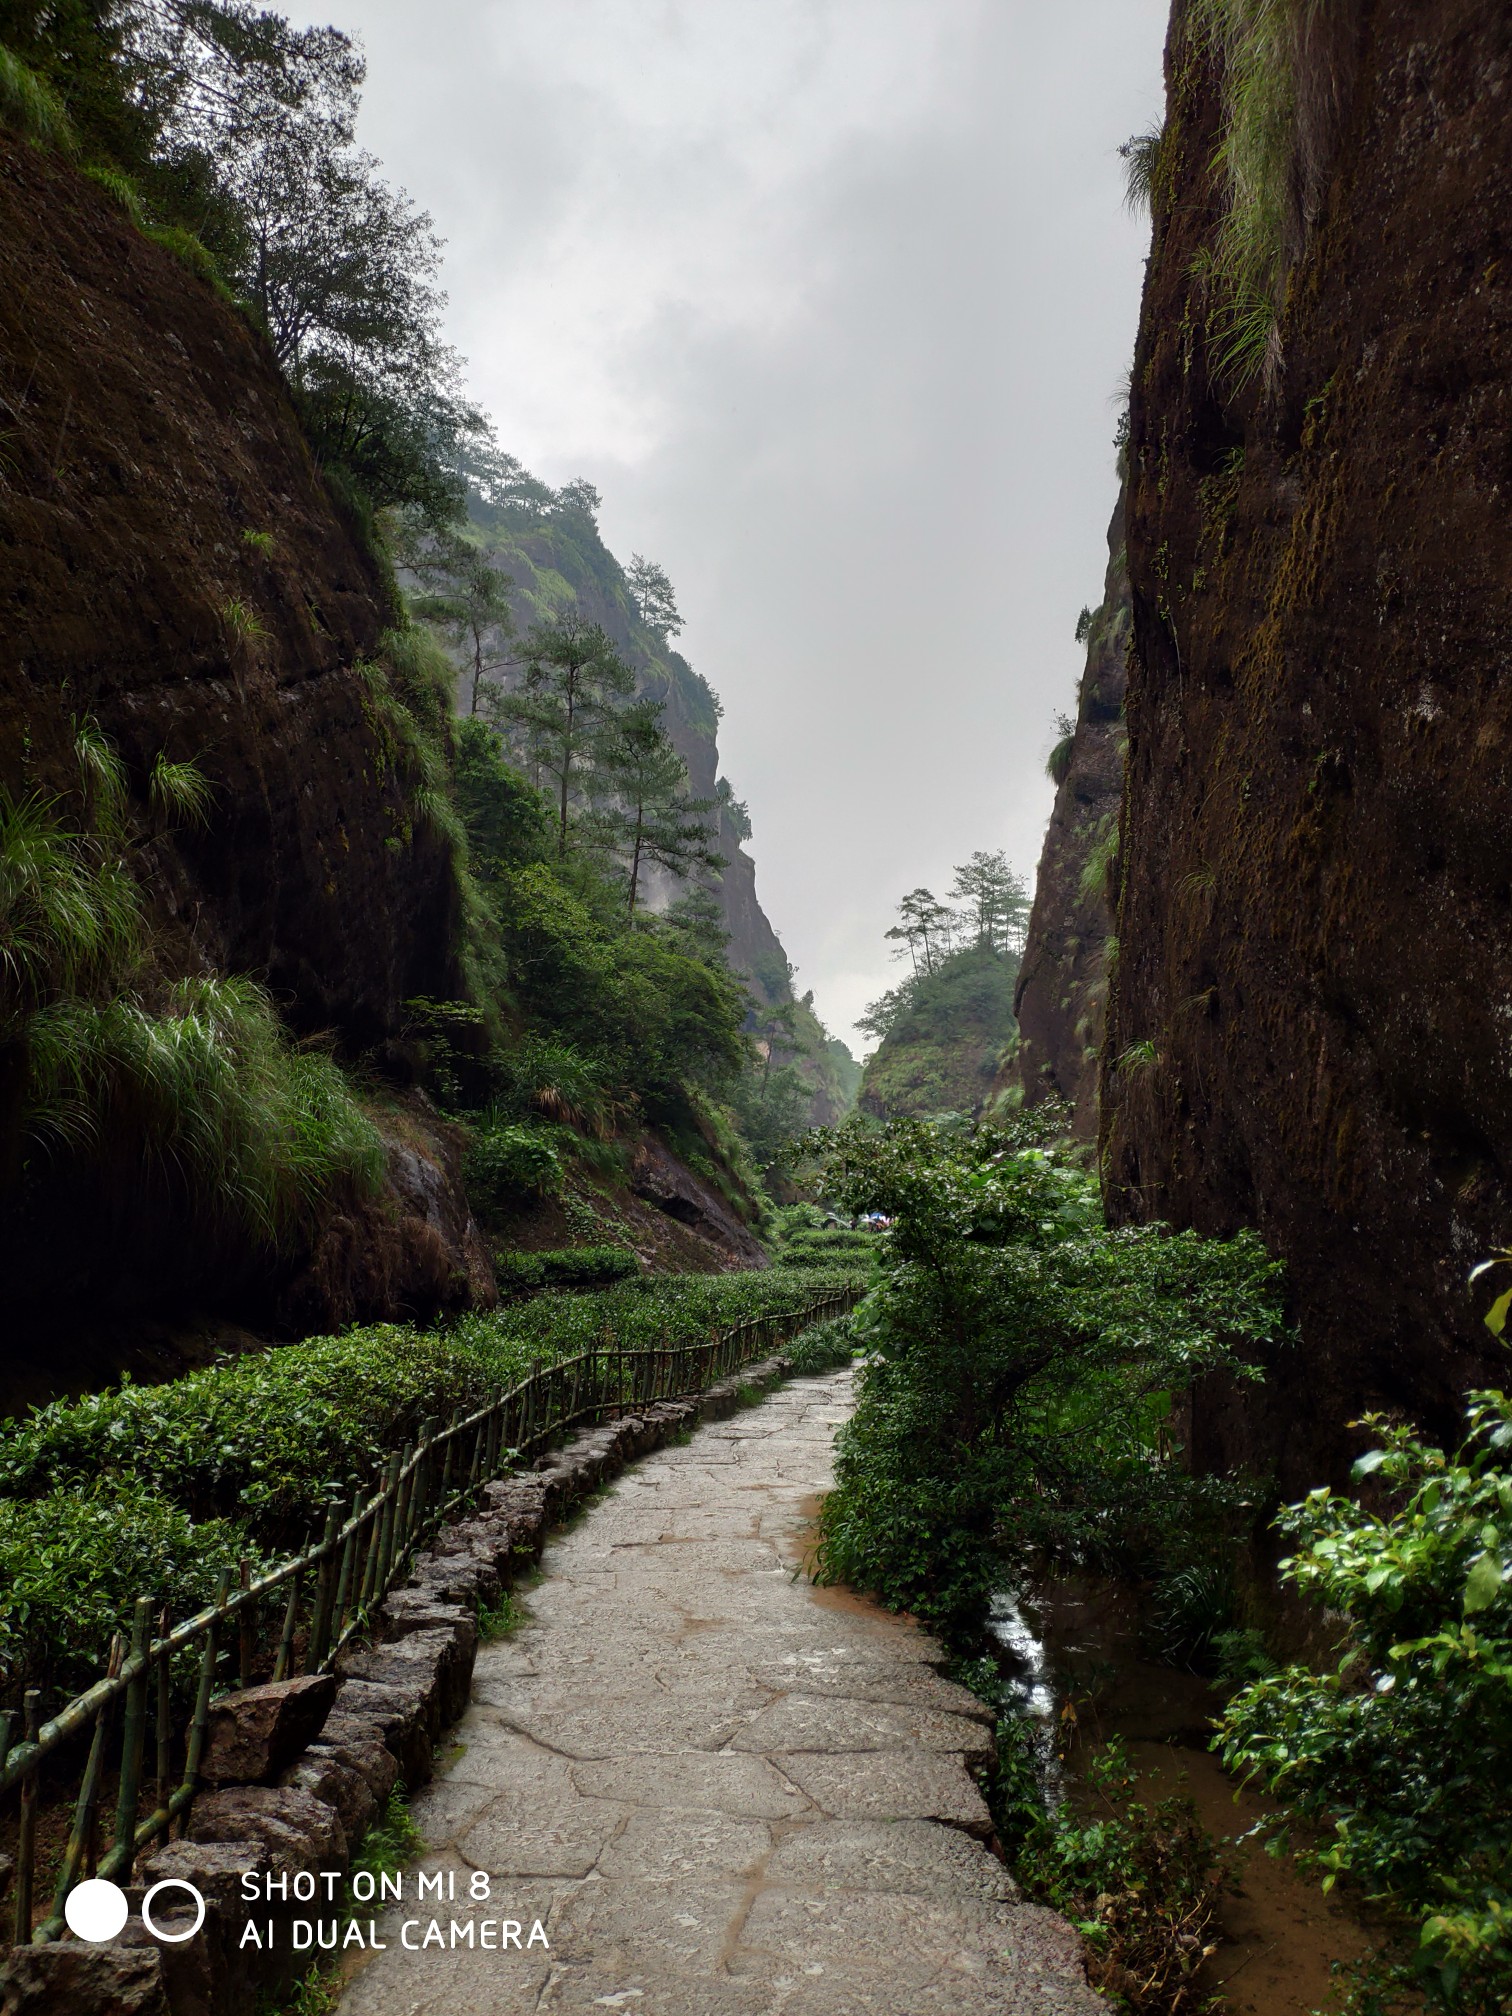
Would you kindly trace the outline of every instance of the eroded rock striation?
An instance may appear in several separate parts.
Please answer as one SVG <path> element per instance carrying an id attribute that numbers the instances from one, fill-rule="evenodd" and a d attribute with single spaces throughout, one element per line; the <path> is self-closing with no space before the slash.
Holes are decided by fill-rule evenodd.
<path id="1" fill-rule="evenodd" d="M 1506 246 L 1512 176 L 1512 16 L 1465 0 L 1357 2 L 1311 14 L 1293 50 L 1278 322 L 1258 355 L 1230 355 L 1213 263 L 1225 193 L 1212 165 L 1224 115 L 1221 68 L 1178 3 L 1167 53 L 1169 112 L 1155 179 L 1154 242 L 1133 377 L 1127 531 L 1133 614 L 1119 939 L 1102 1088 L 1104 1172 L 1113 1210 L 1220 1234 L 1254 1223 L 1288 1264 L 1304 1343 L 1263 1389 L 1199 1402 L 1196 1443 L 1206 1461 L 1275 1464 L 1287 1492 L 1339 1473 L 1363 1408 L 1395 1407 L 1451 1434 L 1464 1387 L 1505 1376 L 1465 1278 L 1473 1261 L 1506 1244 L 1512 1213 L 1512 1098 L 1506 1002 L 1512 919 L 1512 270 Z"/>
<path id="2" fill-rule="evenodd" d="M 1083 1141 L 1096 1140 L 1098 1121 L 1097 1078 L 1105 1021 L 1108 969 L 1114 926 L 1107 876 L 1116 843 L 1123 784 L 1123 706 L 1131 618 L 1121 502 L 1108 529 L 1109 560 L 1101 605 L 1092 615 L 1074 728 L 1042 851 L 1015 999 L 1019 1047 L 1008 1068 L 1031 1106 L 1047 1100 L 1065 1101 L 1072 1108 L 1072 1132 Z"/>

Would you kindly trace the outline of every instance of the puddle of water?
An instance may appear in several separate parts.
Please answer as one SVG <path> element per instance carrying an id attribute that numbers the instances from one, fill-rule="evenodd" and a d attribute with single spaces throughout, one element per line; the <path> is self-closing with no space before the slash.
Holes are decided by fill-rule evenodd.
<path id="1" fill-rule="evenodd" d="M 989 1630 L 1012 1687 L 1028 1713 L 1062 1727 L 1061 1749 L 1072 1795 L 1092 1752 L 1113 1736 L 1123 1740 L 1149 1804 L 1177 1792 L 1188 1796 L 1238 1879 L 1238 1894 L 1225 1897 L 1220 1916 L 1222 1943 L 1199 1977 L 1202 1988 L 1222 1991 L 1228 2016 L 1304 2016 L 1340 2008 L 1344 1992 L 1332 1964 L 1364 1958 L 1379 1942 L 1342 1897 L 1327 1895 L 1288 1858 L 1272 1859 L 1258 1841 L 1242 1839 L 1276 1804 L 1233 1783 L 1207 1746 L 1220 1698 L 1203 1679 L 1142 1657 L 1133 1593 L 1091 1577 L 1067 1577 L 1037 1590 L 1032 1600 L 1004 1595 L 994 1603 Z"/>

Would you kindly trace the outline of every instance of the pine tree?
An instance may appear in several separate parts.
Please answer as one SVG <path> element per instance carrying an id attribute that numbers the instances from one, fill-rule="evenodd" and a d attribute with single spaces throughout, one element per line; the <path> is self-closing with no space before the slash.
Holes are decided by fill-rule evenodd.
<path id="1" fill-rule="evenodd" d="M 519 690 L 502 696 L 488 695 L 489 712 L 522 735 L 532 764 L 552 777 L 557 801 L 557 856 L 564 859 L 568 850 L 569 814 L 577 778 L 591 767 L 620 702 L 634 693 L 634 675 L 618 656 L 602 627 L 572 613 L 552 623 L 536 625 L 525 641 L 523 674 Z"/>

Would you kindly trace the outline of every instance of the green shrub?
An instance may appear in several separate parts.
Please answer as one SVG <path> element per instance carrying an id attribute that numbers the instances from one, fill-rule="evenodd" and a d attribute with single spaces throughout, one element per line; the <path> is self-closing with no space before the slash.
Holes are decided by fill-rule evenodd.
<path id="1" fill-rule="evenodd" d="M 852 1124 L 837 1135 L 825 1184 L 850 1212 L 880 1211 L 892 1221 L 874 1287 L 854 1319 L 857 1341 L 871 1354 L 859 1377 L 859 1407 L 838 1438 L 837 1485 L 824 1504 L 821 1572 L 952 1627 L 968 1625 L 1009 1564 L 1038 1551 L 1105 1568 L 1146 1566 L 1169 1529 L 1189 1525 L 1198 1506 L 1223 1497 L 1223 1487 L 1190 1479 L 1168 1440 L 1171 1391 L 1212 1368 L 1249 1373 L 1248 1353 L 1281 1330 L 1276 1269 L 1251 1234 L 1221 1243 L 1153 1227 L 1105 1229 L 1094 1180 L 1046 1148 L 1056 1120 L 1033 1114 L 971 1130 L 900 1121 L 875 1131 Z"/>
<path id="2" fill-rule="evenodd" d="M 1138 1778 L 1116 1738 L 1094 1757 L 1086 1774 L 1093 1803 L 1087 1812 L 1042 1803 L 1038 1733 L 1025 1717 L 1000 1720 L 997 1735 L 1000 1760 L 989 1795 L 1015 1877 L 1027 1895 L 1070 1918 L 1087 1942 L 1087 1979 L 1135 2016 L 1163 2016 L 1172 2009 L 1196 2008 L 1192 1990 L 1222 1894 L 1224 1875 L 1213 1840 L 1200 1825 L 1191 1800 L 1173 1796 L 1151 1807 L 1137 1797 Z"/>
<path id="3" fill-rule="evenodd" d="M 159 1386 L 123 1385 L 106 1393 L 52 1402 L 23 1420 L 0 1424 L 0 1490 L 10 1497 L 36 1497 L 56 1489 L 89 1490 L 104 1476 L 119 1490 L 140 1481 L 197 1519 L 238 1518 L 266 1544 L 296 1544 L 322 1517 L 331 1491 L 371 1482 L 380 1458 L 414 1433 L 425 1417 L 445 1418 L 457 1406 L 475 1407 L 494 1389 L 474 1356 L 400 1325 L 381 1325 L 237 1359 Z"/>
<path id="4" fill-rule="evenodd" d="M 641 1268 L 635 1254 L 621 1247 L 599 1245 L 502 1254 L 495 1256 L 495 1273 L 501 1288 L 590 1287 L 640 1275 Z"/>
<path id="5" fill-rule="evenodd" d="M 819 1227 L 800 1227 L 789 1232 L 779 1242 L 776 1258 L 782 1266 L 804 1269 L 821 1268 L 849 1264 L 867 1265 L 879 1250 L 877 1234 L 862 1230 L 827 1225 Z"/>
<path id="6" fill-rule="evenodd" d="M 50 85 L 4 47 L 0 47 L 0 121 L 36 146 L 72 156 L 77 152 L 77 139 L 61 99 Z"/>
<path id="7" fill-rule="evenodd" d="M 782 1348 L 795 1374 L 802 1376 L 814 1375 L 851 1363 L 855 1353 L 854 1327 L 850 1315 L 807 1326 Z"/>
<path id="8" fill-rule="evenodd" d="M 1425 1444 L 1410 1429 L 1369 1417 L 1380 1444 L 1355 1466 L 1355 1477 L 1389 1493 L 1387 1509 L 1370 1513 L 1349 1496 L 1320 1489 L 1282 1515 L 1282 1527 L 1301 1544 L 1280 1566 L 1284 1580 L 1347 1623 L 1337 1665 L 1320 1675 L 1298 1664 L 1254 1682 L 1230 1702 L 1220 1727 L 1225 1763 L 1256 1777 L 1327 1838 L 1304 1852 L 1329 1884 L 1344 1875 L 1413 1926 L 1411 1968 L 1433 2007 L 1462 2016 L 1492 2016 L 1512 2005 L 1512 1600 L 1512 1397 L 1489 1390 L 1471 1396 L 1466 1443 L 1455 1455 Z"/>
<path id="9" fill-rule="evenodd" d="M 564 1173 L 554 1145 L 541 1129 L 515 1125 L 479 1128 L 468 1145 L 464 1163 L 464 1178 L 470 1202 L 478 1215 L 486 1219 L 504 1218 L 528 1202 L 561 1193 Z"/>
<path id="10" fill-rule="evenodd" d="M 462 1316 L 449 1334 L 451 1342 L 475 1355 L 491 1376 L 506 1385 L 526 1375 L 536 1357 L 551 1363 L 591 1347 L 617 1343 L 627 1350 L 701 1343 L 747 1318 L 800 1311 L 827 1290 L 853 1285 L 853 1272 L 797 1273 L 774 1268 L 723 1275 L 645 1275 L 607 1288 L 537 1296 L 490 1313 Z"/>
<path id="11" fill-rule="evenodd" d="M 68 1695 L 89 1685 L 104 1669 L 112 1633 L 130 1634 L 136 1597 L 147 1594 L 180 1622 L 213 1600 L 220 1573 L 250 1551 L 245 1536 L 224 1520 L 193 1522 L 186 1512 L 134 1476 L 96 1474 L 34 1498 L 0 1501 L 0 1699 L 12 1707 L 25 1687 L 37 1685 Z"/>

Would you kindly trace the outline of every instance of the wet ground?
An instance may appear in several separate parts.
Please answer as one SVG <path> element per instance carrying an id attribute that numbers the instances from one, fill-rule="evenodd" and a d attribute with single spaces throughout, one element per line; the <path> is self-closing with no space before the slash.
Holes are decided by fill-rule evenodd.
<path id="1" fill-rule="evenodd" d="M 795 1381 L 761 1404 L 639 1464 L 548 1546 L 524 1628 L 480 1652 L 456 1756 L 412 1808 L 431 1850 L 407 1877 L 406 1901 L 377 1920 L 388 1947 L 368 1958 L 342 1998 L 341 2016 L 496 2016 L 616 2010 L 635 2016 L 1094 2016 L 1107 2008 L 1084 1984 L 1078 1935 L 1058 1916 L 1018 1901 L 1006 1871 L 986 1845 L 991 1820 L 970 1769 L 989 1757 L 991 1712 L 935 1671 L 940 1649 L 913 1626 L 844 1591 L 813 1589 L 800 1564 L 815 1495 L 830 1483 L 833 1433 L 851 1407 L 850 1374 Z M 515 1944 L 479 1945 L 483 1922 L 516 1926 Z M 414 1900 L 421 1873 L 445 1902 Z"/>
<path id="2" fill-rule="evenodd" d="M 1187 1794 L 1237 1877 L 1237 1892 L 1223 1899 L 1221 1945 L 1202 1973 L 1201 1985 L 1222 1991 L 1231 2016 L 1304 2016 L 1340 2008 L 1344 1995 L 1333 1964 L 1359 1959 L 1373 1949 L 1376 1937 L 1343 1897 L 1322 1894 L 1318 1878 L 1302 1872 L 1291 1858 L 1273 1859 L 1249 1831 L 1275 1809 L 1274 1803 L 1236 1786 L 1207 1746 L 1221 1698 L 1205 1680 L 1142 1656 L 1135 1603 L 1129 1591 L 1092 1578 L 1070 1578 L 1043 1588 L 1032 1603 L 999 1602 L 994 1632 L 1017 1671 L 1025 1706 L 1060 1725 L 1068 1701 L 1076 1721 L 1065 1750 L 1071 1799 L 1093 1750 L 1112 1736 L 1121 1738 L 1141 1779 L 1139 1796 L 1151 1804 L 1172 1793 Z"/>

